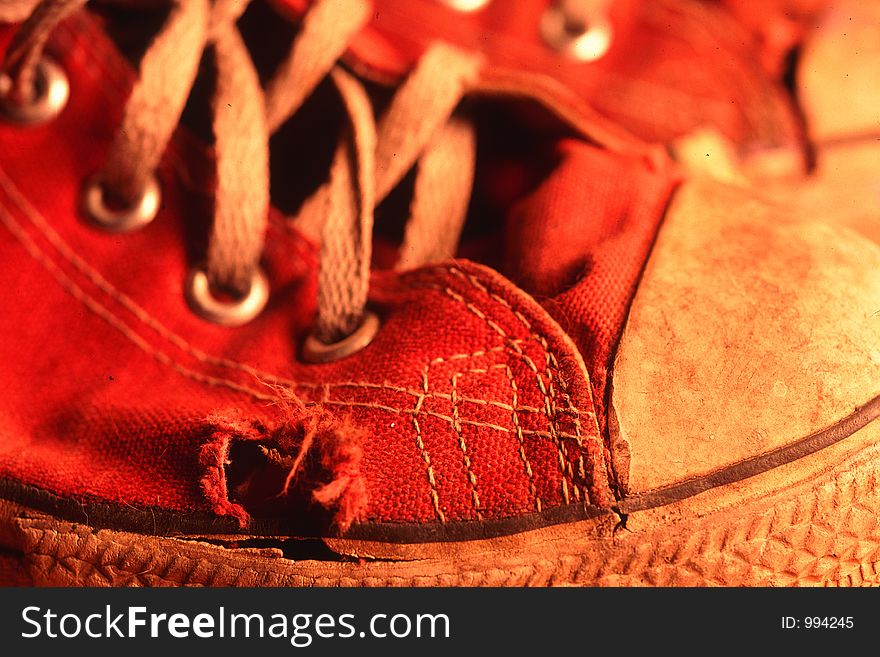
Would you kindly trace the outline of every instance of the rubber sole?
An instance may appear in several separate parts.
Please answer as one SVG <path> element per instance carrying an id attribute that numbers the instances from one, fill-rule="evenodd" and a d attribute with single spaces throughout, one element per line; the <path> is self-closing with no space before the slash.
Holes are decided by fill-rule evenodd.
<path id="1" fill-rule="evenodd" d="M 7 549 L 23 554 L 24 567 L 34 584 L 60 586 L 179 585 L 230 586 L 394 586 L 655 585 L 659 586 L 880 585 L 880 440 L 880 425 L 873 423 L 821 453 L 790 463 L 752 478 L 667 505 L 619 516 L 614 514 L 493 539 L 409 545 L 327 539 L 318 557 L 299 556 L 315 550 L 294 540 L 221 536 L 159 537 L 68 522 L 7 502 L 0 509 L 4 527 L 0 537 Z"/>

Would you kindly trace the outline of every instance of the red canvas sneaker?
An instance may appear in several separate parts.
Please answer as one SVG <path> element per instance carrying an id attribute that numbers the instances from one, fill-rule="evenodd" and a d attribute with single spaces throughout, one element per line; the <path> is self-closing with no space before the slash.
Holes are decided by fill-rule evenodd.
<path id="1" fill-rule="evenodd" d="M 297 25 L 278 20 L 276 4 L 223 1 L 120 3 L 85 11 L 77 0 L 7 2 L 0 18 L 25 23 L 3 27 L 2 123 L 0 127 L 0 283 L 6 294 L 0 321 L 0 488 L 4 558 L 13 577 L 39 584 L 381 585 L 386 584 L 839 584 L 877 581 L 878 328 L 880 248 L 863 239 L 798 219 L 722 184 L 683 179 L 662 153 L 628 136 L 539 72 L 510 66 L 449 43 L 433 43 L 391 87 L 336 63 L 374 13 L 359 0 L 317 2 Z"/>

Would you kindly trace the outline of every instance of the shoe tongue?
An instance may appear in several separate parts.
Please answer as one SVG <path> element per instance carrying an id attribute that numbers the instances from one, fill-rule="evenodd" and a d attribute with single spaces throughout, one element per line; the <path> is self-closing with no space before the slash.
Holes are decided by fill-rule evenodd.
<path id="1" fill-rule="evenodd" d="M 613 154 L 586 143 L 566 140 L 558 144 L 559 165 L 543 182 L 510 210 L 506 231 L 505 274 L 537 298 L 571 336 L 584 357 L 593 384 L 600 424 L 604 424 L 604 400 L 607 372 L 623 327 L 627 312 L 671 194 L 678 182 L 678 176 L 671 168 L 655 169 L 642 158 Z"/>

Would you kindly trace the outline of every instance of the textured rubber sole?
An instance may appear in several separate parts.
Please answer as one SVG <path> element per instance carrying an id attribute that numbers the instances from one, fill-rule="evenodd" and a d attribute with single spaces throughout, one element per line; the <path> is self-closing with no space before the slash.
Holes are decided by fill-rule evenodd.
<path id="1" fill-rule="evenodd" d="M 657 585 L 661 586 L 848 585 L 880 585 L 880 446 L 876 422 L 828 451 L 820 463 L 808 458 L 744 482 L 669 505 L 623 517 L 613 515 L 499 538 L 455 543 L 404 545 L 328 540 L 321 558 L 296 558 L 292 541 L 254 545 L 242 537 L 157 537 L 66 522 L 6 502 L 0 514 L 5 526 L 0 536 L 8 549 L 24 554 L 24 568 L 35 585 L 117 586 L 126 585 L 285 586 L 390 586 Z M 834 468 L 822 465 L 834 459 Z"/>

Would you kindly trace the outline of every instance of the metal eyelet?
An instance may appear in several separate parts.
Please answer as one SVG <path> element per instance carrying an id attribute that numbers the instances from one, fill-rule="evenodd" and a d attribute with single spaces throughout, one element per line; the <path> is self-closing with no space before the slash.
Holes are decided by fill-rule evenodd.
<path id="1" fill-rule="evenodd" d="M 554 4 L 545 11 L 542 17 L 540 27 L 541 36 L 551 48 L 573 59 L 584 62 L 593 62 L 603 57 L 611 47 L 613 35 L 613 27 L 607 16 L 592 17 L 589 22 L 576 21 L 566 13 L 562 6 Z"/>
<path id="2" fill-rule="evenodd" d="M 336 361 L 351 355 L 361 350 L 371 343 L 378 332 L 380 325 L 379 318 L 373 313 L 367 310 L 359 327 L 352 332 L 349 336 L 331 344 L 326 344 L 321 341 L 313 334 L 309 335 L 303 346 L 302 357 L 305 362 L 316 364 L 322 364 Z"/>
<path id="3" fill-rule="evenodd" d="M 220 300 L 213 294 L 206 270 L 202 267 L 195 267 L 190 272 L 185 285 L 185 297 L 191 309 L 203 319 L 225 327 L 239 327 L 249 322 L 258 316 L 266 306 L 269 296 L 269 282 L 264 272 L 259 268 L 255 269 L 247 292 L 238 299 L 231 301 Z"/>
<path id="4" fill-rule="evenodd" d="M 83 188 L 82 197 L 82 210 L 90 222 L 101 229 L 113 232 L 129 232 L 140 228 L 151 222 L 156 217 L 161 205 L 161 191 L 160 186 L 155 176 L 149 178 L 139 198 L 127 208 L 115 209 L 107 206 L 105 187 L 100 173 L 90 177 Z"/>
<path id="5" fill-rule="evenodd" d="M 477 11 L 483 8 L 491 2 L 491 0 L 437 0 L 451 9 L 464 13 L 469 13 Z"/>
<path id="6" fill-rule="evenodd" d="M 69 98 L 69 84 L 67 76 L 62 67 L 44 56 L 37 65 L 34 95 L 32 100 L 24 104 L 17 104 L 5 96 L 12 83 L 7 76 L 0 77 L 0 116 L 13 123 L 21 125 L 35 125 L 47 122 L 59 115 L 66 105 Z"/>

